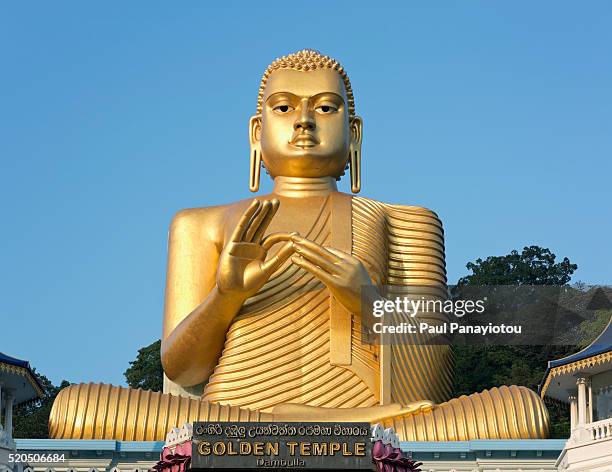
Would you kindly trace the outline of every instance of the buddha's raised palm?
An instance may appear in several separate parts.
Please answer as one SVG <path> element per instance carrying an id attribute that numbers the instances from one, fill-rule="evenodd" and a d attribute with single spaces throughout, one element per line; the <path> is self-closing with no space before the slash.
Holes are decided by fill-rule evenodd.
<path id="1" fill-rule="evenodd" d="M 292 235 L 288 233 L 271 235 L 266 238 L 263 236 L 279 206 L 279 200 L 254 200 L 241 217 L 232 234 L 230 240 L 226 245 L 220 255 L 217 272 L 217 287 L 221 293 L 245 299 L 255 294 L 265 283 L 276 269 L 293 254 L 293 245 L 290 239 Z M 270 248 L 275 244 L 282 241 L 286 241 L 276 255 L 266 260 Z"/>

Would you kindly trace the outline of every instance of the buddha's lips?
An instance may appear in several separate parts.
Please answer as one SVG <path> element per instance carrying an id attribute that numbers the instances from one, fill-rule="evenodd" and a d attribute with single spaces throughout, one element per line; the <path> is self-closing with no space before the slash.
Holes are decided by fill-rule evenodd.
<path id="1" fill-rule="evenodd" d="M 289 144 L 295 146 L 302 148 L 308 148 L 316 146 L 319 142 L 313 135 L 306 133 L 294 134 Z"/>

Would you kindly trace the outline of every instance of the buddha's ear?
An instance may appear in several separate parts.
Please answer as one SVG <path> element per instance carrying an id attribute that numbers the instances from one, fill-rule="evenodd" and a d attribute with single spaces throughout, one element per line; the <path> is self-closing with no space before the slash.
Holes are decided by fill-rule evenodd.
<path id="1" fill-rule="evenodd" d="M 349 157 L 349 161 L 351 185 L 351 191 L 356 194 L 360 192 L 361 186 L 361 150 L 362 140 L 363 120 L 357 116 L 352 118 L 349 124 L 351 137 L 350 136 Z"/>
<path id="2" fill-rule="evenodd" d="M 351 136 L 351 143 L 361 148 L 362 141 L 363 121 L 361 117 L 356 116 L 351 119 L 349 124 Z"/>
<path id="3" fill-rule="evenodd" d="M 259 142 L 261 138 L 261 130 L 262 122 L 261 115 L 255 115 L 250 118 L 249 123 L 249 140 L 252 145 Z"/>
<path id="4" fill-rule="evenodd" d="M 250 118 L 249 125 L 250 158 L 250 171 L 249 188 L 251 192 L 257 192 L 259 188 L 261 164 L 261 146 L 260 142 L 261 136 L 261 116 L 257 115 Z"/>

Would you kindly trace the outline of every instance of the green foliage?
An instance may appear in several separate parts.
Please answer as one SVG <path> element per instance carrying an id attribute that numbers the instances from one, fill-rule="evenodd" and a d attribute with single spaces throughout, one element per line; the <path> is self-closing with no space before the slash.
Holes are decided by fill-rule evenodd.
<path id="1" fill-rule="evenodd" d="M 569 404 L 559 402 L 546 397 L 545 402 L 550 418 L 550 434 L 551 438 L 558 438 L 562 439 L 569 438 L 571 431 Z"/>
<path id="2" fill-rule="evenodd" d="M 536 391 L 546 369 L 548 361 L 566 356 L 576 351 L 576 346 L 485 346 L 466 345 L 455 347 L 455 370 L 454 389 L 456 395 L 469 394 L 502 385 L 522 385 Z M 469 262 L 466 266 L 472 273 L 460 279 L 457 284 L 461 286 L 470 285 L 566 285 L 571 279 L 571 274 L 578 268 L 566 256 L 561 262 L 555 263 L 556 257 L 549 249 L 536 246 L 528 246 L 520 253 L 515 250 L 505 256 L 492 256 L 483 260 L 479 258 L 474 262 Z M 550 404 L 551 437 L 569 437 L 568 409 L 562 404 Z"/>
<path id="3" fill-rule="evenodd" d="M 160 354 L 161 346 L 161 340 L 158 340 L 147 346 L 139 349 L 137 359 L 130 362 L 130 367 L 125 371 L 124 375 L 129 386 L 133 388 L 140 388 L 146 390 L 159 391 L 163 391 L 163 371 Z"/>
<path id="4" fill-rule="evenodd" d="M 37 438 L 44 439 L 48 438 L 48 425 L 49 417 L 54 400 L 61 389 L 70 385 L 69 381 L 63 380 L 59 386 L 55 386 L 43 375 L 35 372 L 43 388 L 43 397 L 37 400 L 19 405 L 14 409 L 13 424 L 14 428 L 13 437 L 18 438 Z"/>
<path id="5" fill-rule="evenodd" d="M 473 273 L 459 279 L 457 285 L 565 285 L 570 281 L 571 275 L 577 269 L 577 265 L 570 262 L 566 256 L 561 262 L 555 264 L 556 256 L 549 249 L 536 246 L 525 247 L 520 255 L 516 249 L 506 256 L 490 256 L 483 260 L 479 258 L 474 262 L 468 262 L 466 266 Z"/>
<path id="6" fill-rule="evenodd" d="M 454 347 L 456 372 L 454 386 L 456 395 L 468 395 L 475 392 L 501 385 L 521 385 L 536 390 L 543 377 L 548 361 L 560 358 L 570 354 L 577 349 L 573 346 L 507 346 L 503 345 L 485 346 L 463 345 Z"/>
<path id="7" fill-rule="evenodd" d="M 584 349 L 600 335 L 609 323 L 612 316 L 612 310 L 597 310 L 594 319 L 588 319 L 582 322 L 578 327 L 578 346 L 580 349 Z"/>

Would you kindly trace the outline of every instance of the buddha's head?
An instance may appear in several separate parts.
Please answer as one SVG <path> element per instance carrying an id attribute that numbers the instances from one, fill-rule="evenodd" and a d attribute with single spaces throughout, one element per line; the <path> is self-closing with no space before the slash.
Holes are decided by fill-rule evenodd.
<path id="1" fill-rule="evenodd" d="M 349 163 L 351 167 L 351 185 L 353 192 L 359 192 L 362 120 L 355 115 L 354 99 L 349 79 L 345 71 L 336 60 L 312 50 L 304 50 L 275 60 L 265 71 L 259 91 L 257 114 L 251 118 L 249 129 L 251 148 L 251 191 L 257 191 L 259 183 L 259 169 L 262 161 L 272 178 L 279 176 L 294 177 L 331 177 L 340 179 Z"/>

